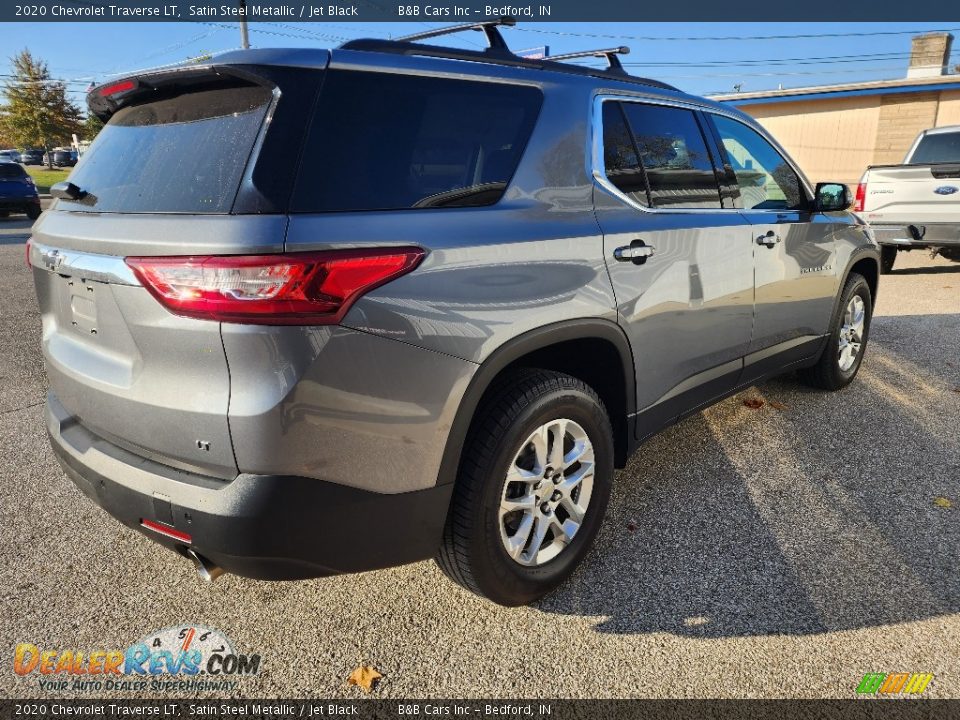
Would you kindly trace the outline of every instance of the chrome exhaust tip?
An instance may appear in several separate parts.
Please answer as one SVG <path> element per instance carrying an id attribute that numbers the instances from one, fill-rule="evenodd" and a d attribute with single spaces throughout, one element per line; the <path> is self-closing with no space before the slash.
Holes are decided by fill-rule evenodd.
<path id="1" fill-rule="evenodd" d="M 187 548 L 186 552 L 187 556 L 194 564 L 200 579 L 207 583 L 211 583 L 224 574 L 224 570 L 191 548 Z"/>

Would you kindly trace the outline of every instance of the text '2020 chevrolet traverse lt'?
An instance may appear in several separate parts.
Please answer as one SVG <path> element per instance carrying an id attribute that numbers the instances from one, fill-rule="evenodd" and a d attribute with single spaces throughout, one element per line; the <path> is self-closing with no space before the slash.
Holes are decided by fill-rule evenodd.
<path id="1" fill-rule="evenodd" d="M 34 229 L 29 253 L 42 315 L 42 342 L 50 388 L 45 411 L 52 447 L 72 481 L 118 520 L 192 559 L 209 578 L 223 571 L 256 578 L 291 579 L 376 569 L 433 557 L 462 586 L 504 605 L 530 603 L 561 583 L 585 555 L 602 521 L 615 471 L 641 441 L 672 423 L 766 377 L 794 369 L 811 385 L 835 391 L 853 380 L 864 354 L 878 278 L 878 248 L 848 208 L 851 194 L 842 184 L 811 185 L 775 141 L 751 119 L 733 109 L 622 73 L 614 59 L 606 70 L 512 56 L 489 24 L 490 50 L 464 51 L 405 41 L 355 40 L 336 50 L 240 50 L 200 64 L 145 72 L 92 90 L 88 104 L 107 124 Z"/>

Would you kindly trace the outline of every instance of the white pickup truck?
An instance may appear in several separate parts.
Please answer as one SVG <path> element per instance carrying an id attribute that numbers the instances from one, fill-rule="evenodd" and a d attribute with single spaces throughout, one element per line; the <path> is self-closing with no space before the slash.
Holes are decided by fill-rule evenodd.
<path id="1" fill-rule="evenodd" d="M 858 186 L 854 209 L 871 227 L 882 251 L 881 272 L 888 273 L 892 270 L 898 251 L 924 248 L 953 261 L 960 262 L 960 125 L 925 130 L 919 135 L 908 152 L 903 165 L 880 165 L 868 167 Z"/>

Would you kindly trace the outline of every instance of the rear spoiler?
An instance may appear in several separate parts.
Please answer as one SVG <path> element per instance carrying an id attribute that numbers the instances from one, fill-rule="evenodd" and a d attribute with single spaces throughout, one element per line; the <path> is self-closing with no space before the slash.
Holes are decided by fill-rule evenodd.
<path id="1" fill-rule="evenodd" d="M 150 98 L 159 98 L 170 95 L 175 88 L 181 92 L 185 86 L 202 85 L 215 85 L 239 81 L 268 86 L 274 85 L 269 78 L 256 71 L 256 66 L 236 65 L 191 65 L 155 71 L 149 71 L 100 85 L 90 90 L 87 95 L 87 105 L 90 112 L 105 122 L 121 107 Z"/>

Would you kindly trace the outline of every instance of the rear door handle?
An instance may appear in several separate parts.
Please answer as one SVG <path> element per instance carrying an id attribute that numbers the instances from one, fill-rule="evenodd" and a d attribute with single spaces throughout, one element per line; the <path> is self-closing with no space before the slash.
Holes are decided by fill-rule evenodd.
<path id="1" fill-rule="evenodd" d="M 763 235 L 759 236 L 756 240 L 757 244 L 766 246 L 768 248 L 772 248 L 777 244 L 781 242 L 781 237 L 772 230 Z"/>
<path id="2" fill-rule="evenodd" d="M 613 253 L 615 260 L 622 262 L 632 262 L 637 265 L 645 263 L 648 257 L 652 256 L 655 251 L 654 247 L 646 244 L 642 239 L 633 240 L 630 245 L 616 248 Z"/>

